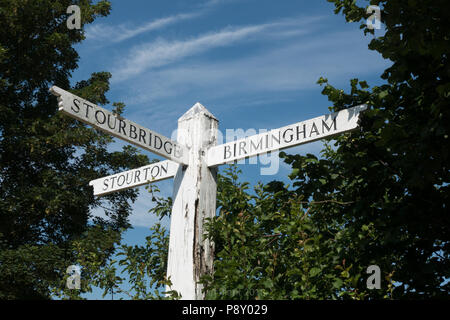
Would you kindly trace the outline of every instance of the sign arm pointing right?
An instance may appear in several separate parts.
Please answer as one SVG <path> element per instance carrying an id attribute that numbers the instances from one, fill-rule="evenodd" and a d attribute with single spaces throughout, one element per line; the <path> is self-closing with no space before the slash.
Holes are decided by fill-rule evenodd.
<path id="1" fill-rule="evenodd" d="M 280 150 L 311 142 L 352 130 L 358 127 L 359 114 L 367 108 L 365 104 L 361 105 L 293 124 L 266 132 L 216 146 L 209 148 L 207 156 L 207 166 L 212 167 L 255 156 L 276 150 Z"/>

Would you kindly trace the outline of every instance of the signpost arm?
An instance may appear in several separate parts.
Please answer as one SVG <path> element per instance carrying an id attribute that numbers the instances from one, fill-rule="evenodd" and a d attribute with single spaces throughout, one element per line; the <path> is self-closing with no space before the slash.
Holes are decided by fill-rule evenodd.
<path id="1" fill-rule="evenodd" d="M 216 192 L 217 188 L 216 175 L 216 168 L 208 168 L 206 161 L 206 156 L 208 148 L 217 144 L 218 120 L 198 102 L 178 120 L 178 142 L 189 147 L 189 166 L 179 166 L 174 180 L 173 203 L 171 219 L 169 249 L 167 274 L 172 283 L 171 289 L 181 293 L 183 299 L 192 299 L 199 300 L 204 298 L 202 287 L 198 282 L 203 274 L 212 274 L 213 270 L 214 244 L 205 238 L 203 224 L 205 218 L 211 218 L 215 216 L 216 206 Z"/>
<path id="2" fill-rule="evenodd" d="M 59 111 L 67 115 L 123 140 L 161 156 L 182 164 L 187 164 L 186 157 L 187 151 L 185 147 L 174 142 L 162 135 L 131 121 L 118 116 L 112 112 L 96 105 L 56 86 L 50 87 L 50 92 L 58 98 Z"/>

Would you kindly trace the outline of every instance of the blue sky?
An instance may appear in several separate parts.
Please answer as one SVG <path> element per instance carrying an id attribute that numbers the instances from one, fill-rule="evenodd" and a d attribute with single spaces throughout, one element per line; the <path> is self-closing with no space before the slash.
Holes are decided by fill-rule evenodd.
<path id="1" fill-rule="evenodd" d="M 315 83 L 321 76 L 329 79 L 331 85 L 347 90 L 350 78 L 366 79 L 371 86 L 380 84 L 379 76 L 390 63 L 378 54 L 368 50 L 367 45 L 373 36 L 365 36 L 357 24 L 346 23 L 344 17 L 333 13 L 334 6 L 325 0 L 200 0 L 194 1 L 170 0 L 132 0 L 128 1 L 112 0 L 112 13 L 107 17 L 98 19 L 86 28 L 86 40 L 76 47 L 80 55 L 79 67 L 73 75 L 73 82 L 88 78 L 92 72 L 107 71 L 112 73 L 111 86 L 108 97 L 111 102 L 120 101 L 126 104 L 125 117 L 150 129 L 170 137 L 177 126 L 177 121 L 195 102 L 200 102 L 219 119 L 219 128 L 224 134 L 226 129 L 272 129 L 328 113 L 329 101 L 321 93 L 322 88 Z M 125 241 L 131 244 L 142 243 L 150 227 L 157 219 L 147 211 L 153 205 L 150 197 L 141 186 L 141 195 L 133 206 L 134 210 L 130 220 L 134 228 L 125 234 Z M 278 180 L 288 182 L 289 166 L 281 164 L 277 174 L 268 176 L 261 175 L 261 164 L 240 165 L 243 172 L 242 180 L 252 182 Z M 318 142 L 286 150 L 290 153 L 320 153 L 321 143 Z M 172 194 L 172 180 L 156 183 L 165 196 Z M 119 149 L 125 144 L 117 140 L 111 149 Z M 168 227 L 170 222 L 166 218 L 162 223 Z M 151 158 L 159 158 L 144 151 Z"/>

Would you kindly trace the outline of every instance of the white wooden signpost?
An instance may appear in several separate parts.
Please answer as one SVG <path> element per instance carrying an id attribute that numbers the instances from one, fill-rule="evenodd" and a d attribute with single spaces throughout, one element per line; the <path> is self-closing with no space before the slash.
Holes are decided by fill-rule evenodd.
<path id="1" fill-rule="evenodd" d="M 216 213 L 216 195 L 217 187 L 216 180 L 217 166 L 250 157 L 315 141 L 357 128 L 360 113 L 366 109 L 366 105 L 362 105 L 297 123 L 217 146 L 218 120 L 198 102 L 178 120 L 177 141 L 173 141 L 151 130 L 132 122 L 60 88 L 53 86 L 50 90 L 58 99 L 59 110 L 72 117 L 167 159 L 163 161 L 91 181 L 95 195 L 103 195 L 157 181 L 174 177 L 173 202 L 171 218 L 167 275 L 173 284 L 171 289 L 180 293 L 183 299 L 204 299 L 202 287 L 198 282 L 201 275 L 213 273 L 214 244 L 203 237 L 204 232 L 203 225 L 204 219 L 214 217 Z"/>

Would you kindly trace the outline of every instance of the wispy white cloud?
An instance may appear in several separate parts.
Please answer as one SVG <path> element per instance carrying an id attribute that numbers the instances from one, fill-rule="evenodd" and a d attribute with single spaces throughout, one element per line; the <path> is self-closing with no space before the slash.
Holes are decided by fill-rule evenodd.
<path id="1" fill-rule="evenodd" d="M 139 26 L 132 27 L 125 24 L 115 26 L 107 24 L 99 24 L 89 25 L 86 29 L 86 36 L 87 40 L 91 40 L 99 42 L 104 42 L 117 43 L 134 37 L 141 34 L 152 31 L 155 31 L 176 23 L 195 18 L 202 14 L 202 12 L 195 12 L 191 13 L 186 13 L 174 15 L 154 20 Z"/>
<path id="2" fill-rule="evenodd" d="M 212 7 L 225 4 L 235 3 L 241 1 L 242 3 L 242 0 L 207 0 L 202 6 L 206 8 Z"/>
<path id="3" fill-rule="evenodd" d="M 219 5 L 228 4 L 239 0 L 209 0 L 199 6 L 198 10 L 191 12 L 178 14 L 165 17 L 150 21 L 141 25 L 131 25 L 128 23 L 118 25 L 102 24 L 98 24 L 88 25 L 86 28 L 86 39 L 89 41 L 96 41 L 97 45 L 103 45 L 109 43 L 118 43 L 148 32 L 154 31 L 179 23 L 199 17 L 206 14 Z"/>
<path id="4" fill-rule="evenodd" d="M 249 40 L 254 36 L 260 36 L 267 40 L 268 38 L 273 37 L 274 33 L 285 33 L 281 36 L 286 36 L 286 27 L 294 35 L 298 36 L 312 31 L 307 29 L 301 30 L 297 29 L 303 25 L 310 24 L 321 19 L 323 17 L 313 17 L 306 19 L 286 19 L 270 23 L 238 27 L 228 27 L 217 32 L 209 33 L 185 40 L 168 41 L 163 39 L 158 40 L 134 47 L 129 51 L 128 55 L 117 60 L 118 67 L 112 69 L 113 82 L 120 82 L 139 74 L 149 69 L 160 67 L 177 61 L 187 57 L 202 53 L 215 48 L 229 46 L 243 40 Z"/>
<path id="5" fill-rule="evenodd" d="M 199 95 L 196 99 L 206 99 L 216 101 L 223 98 L 239 97 L 242 101 L 245 97 L 253 99 L 255 95 L 260 95 L 259 101 L 265 96 L 270 93 L 306 90 L 318 87 L 316 82 L 320 76 L 328 77 L 332 80 L 345 79 L 373 72 L 387 66 L 388 62 L 381 59 L 373 52 L 367 53 L 367 43 L 352 32 L 329 33 L 325 36 L 315 37 L 266 50 L 262 53 L 231 60 L 211 61 L 205 60 L 167 67 L 153 70 L 128 81 L 131 85 L 132 91 L 125 99 L 130 104 L 151 104 L 153 114 L 159 114 L 158 106 L 161 101 L 173 101 L 180 97 L 185 97 Z M 157 62 L 161 65 L 168 63 L 157 56 L 151 58 L 153 63 Z M 183 55 L 171 57 L 181 59 Z M 151 67 L 147 64 L 143 69 Z M 171 111 L 177 111 L 172 106 Z M 114 78 L 118 75 L 113 72 Z M 136 70 L 137 74 L 142 71 Z"/>
<path id="6" fill-rule="evenodd" d="M 215 47 L 225 46 L 263 30 L 265 26 L 252 26 L 238 29 L 229 29 L 214 33 L 205 35 L 185 41 L 174 41 L 170 42 L 162 39 L 143 45 L 133 48 L 125 60 L 124 65 L 113 71 L 114 80 L 121 81 L 125 80 L 132 76 L 140 73 L 148 69 L 163 66 L 185 57 L 203 52 Z"/>

